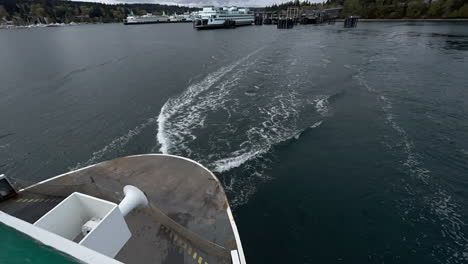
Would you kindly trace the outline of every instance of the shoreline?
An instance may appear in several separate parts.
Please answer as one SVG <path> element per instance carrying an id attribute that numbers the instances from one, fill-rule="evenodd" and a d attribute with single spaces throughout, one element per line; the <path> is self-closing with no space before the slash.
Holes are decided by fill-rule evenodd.
<path id="1" fill-rule="evenodd" d="M 120 22 L 103 23 L 101 22 L 94 23 L 86 22 L 79 23 L 73 22 L 69 23 L 60 23 L 40 24 L 20 25 L 4 24 L 0 24 L 0 29 L 22 29 L 35 28 L 58 27 L 71 26 L 91 24 L 107 24 L 122 23 Z M 468 18 L 457 18 L 453 19 L 359 19 L 358 22 L 457 22 L 468 23 Z M 345 19 L 336 19 L 335 22 L 344 22 Z M 175 22 L 165 22 L 168 23 L 177 23 Z"/>
<path id="2" fill-rule="evenodd" d="M 62 27 L 77 26 L 86 25 L 107 24 L 113 24 L 118 22 L 105 23 L 99 22 L 94 23 L 86 22 L 74 23 L 76 22 L 72 22 L 70 23 L 60 23 L 40 24 L 21 25 L 1 24 L 0 25 L 0 30 L 5 30 L 12 29 L 10 30 L 17 29 L 25 29 L 46 28 L 52 28 Z"/>
<path id="3" fill-rule="evenodd" d="M 468 18 L 457 18 L 453 19 L 360 19 L 357 21 L 362 22 L 468 22 Z M 342 22 L 345 20 L 343 19 L 336 19 L 337 22 Z"/>
<path id="4" fill-rule="evenodd" d="M 88 24 L 86 23 L 77 23 L 74 22 L 70 23 L 58 23 L 42 24 L 38 24 L 20 25 L 4 24 L 0 24 L 0 29 L 23 29 L 38 28 L 57 27 L 73 26 L 77 25 Z"/>

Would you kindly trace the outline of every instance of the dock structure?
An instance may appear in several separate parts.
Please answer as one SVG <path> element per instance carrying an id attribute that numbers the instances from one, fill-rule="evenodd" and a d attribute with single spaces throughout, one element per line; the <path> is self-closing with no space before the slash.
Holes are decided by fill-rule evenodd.
<path id="1" fill-rule="evenodd" d="M 258 13 L 255 13 L 254 22 L 255 25 L 263 25 L 263 22 L 264 20 L 262 15 Z"/>
<path id="2" fill-rule="evenodd" d="M 347 17 L 344 21 L 344 28 L 352 28 L 357 27 L 357 25 L 359 17 L 357 16 L 351 16 Z"/>
<path id="3" fill-rule="evenodd" d="M 300 8 L 296 7 L 288 7 L 287 11 L 286 12 L 286 18 L 290 19 L 297 23 L 300 17 L 300 12 L 301 12 Z"/>
<path id="4" fill-rule="evenodd" d="M 302 10 L 300 21 L 301 24 L 320 24 L 324 23 L 333 24 L 335 21 L 339 16 L 342 9 L 343 8 L 333 8 L 329 9 L 323 9 L 319 10 L 307 9 Z"/>
<path id="5" fill-rule="evenodd" d="M 264 25 L 262 24 L 268 25 L 277 24 L 277 22 L 281 14 L 281 12 L 274 11 L 258 10 L 256 11 L 255 12 L 255 24 L 258 25 Z"/>
<path id="6" fill-rule="evenodd" d="M 281 18 L 278 20 L 277 27 L 279 29 L 290 29 L 294 27 L 294 20 L 289 18 Z"/>
<path id="7" fill-rule="evenodd" d="M 279 20 L 293 20 L 292 24 L 294 25 L 298 23 L 303 24 L 324 24 L 322 23 L 334 24 L 336 19 L 338 18 L 343 8 L 339 7 L 338 8 L 320 9 L 316 9 L 293 7 L 288 7 L 287 10 L 272 11 L 259 9 L 255 11 L 255 25 L 269 25 L 281 23 L 281 25 L 277 28 L 292 28 L 290 27 L 282 27 L 289 23 Z"/>
<path id="8" fill-rule="evenodd" d="M 286 11 L 286 15 L 279 18 L 277 25 L 277 28 L 280 29 L 290 29 L 294 27 L 294 25 L 298 23 L 300 15 L 300 9 L 297 7 L 288 7 L 288 9 Z"/>

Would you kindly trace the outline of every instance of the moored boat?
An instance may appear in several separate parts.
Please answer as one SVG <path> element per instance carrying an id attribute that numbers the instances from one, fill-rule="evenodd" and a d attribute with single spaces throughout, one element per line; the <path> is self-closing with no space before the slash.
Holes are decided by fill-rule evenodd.
<path id="1" fill-rule="evenodd" d="M 198 29 L 219 28 L 225 28 L 241 26 L 248 25 L 252 25 L 254 21 L 254 15 L 248 8 L 226 7 L 217 8 L 212 6 L 207 6 L 197 13 L 193 22 L 194 27 Z"/>
<path id="2" fill-rule="evenodd" d="M 147 15 L 139 16 L 135 15 L 131 12 L 124 21 L 124 25 L 142 24 L 164 23 L 170 22 L 170 21 L 169 17 L 164 14 L 162 15 L 154 15 L 150 13 L 145 14 Z"/>
<path id="3" fill-rule="evenodd" d="M 175 23 L 182 23 L 184 22 L 189 23 L 193 21 L 193 18 L 191 14 L 187 12 L 187 13 L 182 14 L 178 14 L 174 13 L 173 15 L 169 17 L 170 22 Z"/>

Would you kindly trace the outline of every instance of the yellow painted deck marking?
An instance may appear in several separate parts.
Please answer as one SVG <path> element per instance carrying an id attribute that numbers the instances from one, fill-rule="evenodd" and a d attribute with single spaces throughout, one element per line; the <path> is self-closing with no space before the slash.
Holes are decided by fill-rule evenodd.
<path id="1" fill-rule="evenodd" d="M 53 199 L 37 198 L 20 198 L 18 199 L 14 199 L 15 202 L 29 202 L 27 203 L 36 202 L 59 202 L 62 200 L 60 199 Z"/>
<path id="2" fill-rule="evenodd" d="M 186 250 L 188 255 L 192 257 L 194 261 L 194 263 L 202 264 L 203 262 L 203 257 L 198 254 L 199 253 L 195 251 L 195 248 L 190 247 L 183 238 L 178 236 L 177 233 L 174 232 L 170 229 L 165 226 L 161 225 L 161 230 L 162 230 L 169 233 L 170 240 L 172 240 L 173 244 L 179 247 L 179 253 L 183 252 Z M 204 264 L 209 264 L 205 260 Z"/>

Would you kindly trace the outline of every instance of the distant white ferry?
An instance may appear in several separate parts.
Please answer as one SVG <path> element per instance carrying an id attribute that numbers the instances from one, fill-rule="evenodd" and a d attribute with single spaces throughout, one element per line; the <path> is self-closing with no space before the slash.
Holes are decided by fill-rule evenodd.
<path id="1" fill-rule="evenodd" d="M 233 27 L 247 25 L 251 25 L 254 21 L 254 14 L 247 8 L 227 7 L 223 7 L 219 8 L 211 6 L 206 6 L 202 10 L 195 14 L 194 27 L 198 29 L 213 28 Z"/>
<path id="2" fill-rule="evenodd" d="M 192 22 L 193 20 L 193 18 L 191 14 L 187 12 L 187 13 L 182 14 L 178 14 L 174 13 L 175 14 L 169 17 L 170 22 Z"/>
<path id="3" fill-rule="evenodd" d="M 125 26 L 126 25 L 137 24 L 144 24 L 161 23 L 165 23 L 170 22 L 170 18 L 163 13 L 163 15 L 154 15 L 150 13 L 148 13 L 145 15 L 141 16 L 137 16 L 132 13 L 130 13 L 124 21 Z"/>

